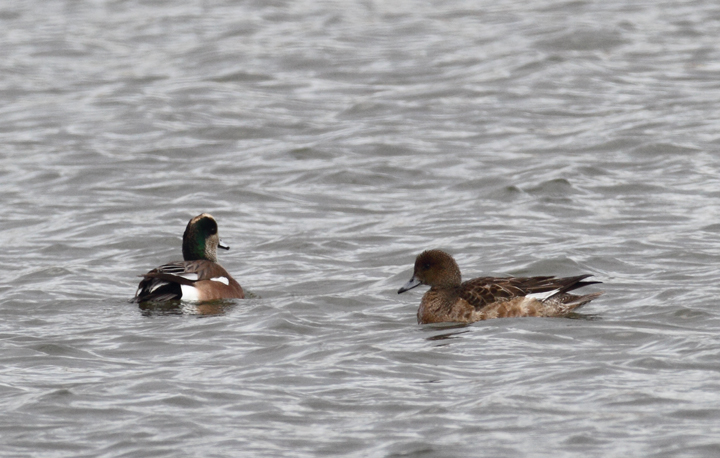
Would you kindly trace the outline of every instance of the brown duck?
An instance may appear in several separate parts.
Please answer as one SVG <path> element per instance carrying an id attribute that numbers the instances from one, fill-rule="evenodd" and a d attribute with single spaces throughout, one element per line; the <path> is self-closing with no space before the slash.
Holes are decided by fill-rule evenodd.
<path id="1" fill-rule="evenodd" d="M 548 276 L 523 278 L 509 277 L 500 278 L 492 277 L 481 277 L 462 282 L 459 267 L 451 255 L 439 250 L 429 250 L 420 254 L 416 259 L 413 276 L 403 287 L 398 290 L 399 294 L 423 284 L 432 287 L 423 296 L 417 315 L 419 324 L 446 322 L 457 322 L 466 323 L 495 318 L 524 317 L 553 317 L 566 315 L 570 312 L 600 296 L 602 291 L 585 295 L 575 295 L 568 292 L 582 287 L 600 282 L 583 280 L 592 275 L 582 275 L 573 277 L 559 278 Z"/>

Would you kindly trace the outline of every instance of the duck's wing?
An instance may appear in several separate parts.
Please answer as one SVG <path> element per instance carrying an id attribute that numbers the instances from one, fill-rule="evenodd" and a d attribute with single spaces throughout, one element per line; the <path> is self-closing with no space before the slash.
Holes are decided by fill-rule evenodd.
<path id="1" fill-rule="evenodd" d="M 210 261 L 202 260 L 194 261 L 179 261 L 162 265 L 142 275 L 143 279 L 139 285 L 135 297 L 135 302 L 179 300 L 182 296 L 181 285 L 193 285 L 196 281 L 206 280 L 227 275 L 222 267 Z"/>
<path id="2" fill-rule="evenodd" d="M 566 293 L 575 289 L 600 282 L 592 281 L 581 281 L 592 275 L 581 275 L 573 277 L 558 278 L 550 276 L 528 277 L 485 277 L 477 278 L 464 282 L 460 285 L 459 296 L 479 310 L 490 304 L 507 301 L 516 298 L 532 295 L 541 302 L 554 298 L 562 302 L 564 298 L 575 297 Z"/>

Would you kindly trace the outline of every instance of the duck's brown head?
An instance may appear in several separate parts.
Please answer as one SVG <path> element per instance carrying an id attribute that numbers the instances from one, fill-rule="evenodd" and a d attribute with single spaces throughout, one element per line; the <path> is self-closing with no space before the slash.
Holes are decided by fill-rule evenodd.
<path id="1" fill-rule="evenodd" d="M 451 287 L 460 285 L 461 281 L 461 276 L 459 268 L 452 256 L 447 253 L 440 250 L 427 250 L 422 253 L 416 258 L 413 276 L 403 287 L 398 290 L 399 294 L 422 284 L 434 287 Z"/>

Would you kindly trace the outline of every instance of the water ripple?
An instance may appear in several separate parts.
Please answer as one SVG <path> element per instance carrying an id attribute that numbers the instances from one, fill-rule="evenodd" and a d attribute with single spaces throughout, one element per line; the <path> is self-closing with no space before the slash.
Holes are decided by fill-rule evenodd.
<path id="1" fill-rule="evenodd" d="M 131 3 L 111 1 L 97 3 L 5 2 L 0 8 L 0 141 L 0 195 L 3 199 L 0 299 L 0 390 L 3 394 L 0 449 L 7 456 L 232 456 L 238 453 L 261 456 L 642 456 L 717 456 L 719 317 L 717 311 L 720 211 L 717 104 L 718 7 L 710 2 L 631 4 L 624 2 L 274 2 Z M 417 326 L 415 316 L 421 293 L 395 294 L 411 274 L 414 257 L 428 247 L 452 251 L 466 276 L 593 273 L 606 293 L 570 319 L 508 319 L 458 326 Z M 142 272 L 180 257 L 181 232 L 190 217 L 203 211 L 213 212 L 231 249 L 220 260 L 249 293 L 245 301 L 141 307 L 129 302 Z"/>

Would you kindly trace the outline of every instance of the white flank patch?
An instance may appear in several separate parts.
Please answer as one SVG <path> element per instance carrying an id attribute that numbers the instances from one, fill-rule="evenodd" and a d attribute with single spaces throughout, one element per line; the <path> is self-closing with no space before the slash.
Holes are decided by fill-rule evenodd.
<path id="1" fill-rule="evenodd" d="M 211 278 L 211 281 L 214 281 L 222 283 L 226 285 L 229 285 L 229 280 L 225 277 L 220 276 L 222 277 L 217 277 Z"/>
<path id="2" fill-rule="evenodd" d="M 193 286 L 181 284 L 181 288 L 182 294 L 181 299 L 185 301 L 199 301 L 199 293 L 197 289 Z"/>
<path id="3" fill-rule="evenodd" d="M 178 276 L 186 279 L 192 281 L 196 281 L 200 278 L 199 277 L 197 273 L 181 273 L 183 274 L 179 274 Z"/>
<path id="4" fill-rule="evenodd" d="M 560 291 L 560 289 L 556 289 L 551 291 L 546 292 L 529 294 L 525 296 L 526 298 L 535 299 L 542 302 L 543 301 L 556 294 Z"/>

